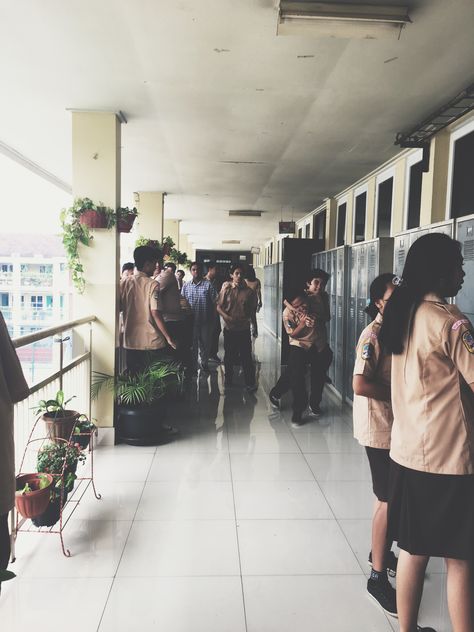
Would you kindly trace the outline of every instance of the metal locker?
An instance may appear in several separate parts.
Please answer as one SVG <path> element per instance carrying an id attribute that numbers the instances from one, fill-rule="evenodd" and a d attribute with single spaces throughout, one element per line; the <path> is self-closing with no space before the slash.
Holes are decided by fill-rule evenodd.
<path id="1" fill-rule="evenodd" d="M 283 266 L 283 261 L 277 264 L 277 281 L 276 304 L 276 316 L 277 320 L 276 325 L 276 331 L 278 339 L 281 340 L 282 338 L 282 321 L 283 299 L 284 301 L 283 292 L 283 273 L 284 275 Z"/>
<path id="2" fill-rule="evenodd" d="M 414 230 L 409 233 L 409 246 L 411 247 L 412 244 L 418 239 L 422 236 L 423 236 L 430 233 L 430 231 L 429 227 L 422 227 Z"/>
<path id="3" fill-rule="evenodd" d="M 336 326 L 335 365 L 335 386 L 342 397 L 344 397 L 345 387 L 345 317 L 346 307 L 345 303 L 346 297 L 346 289 L 345 285 L 346 281 L 347 257 L 347 247 L 342 247 L 336 249 L 337 264 L 336 287 Z"/>
<path id="4" fill-rule="evenodd" d="M 347 325 L 346 348 L 347 365 L 348 369 L 354 365 L 355 359 L 356 333 L 356 329 L 355 325 L 356 321 L 357 297 L 357 263 L 359 247 L 355 245 L 349 248 L 347 257 L 348 263 L 347 298 Z M 346 394 L 352 392 L 352 375 L 349 369 L 346 373 Z"/>
<path id="5" fill-rule="evenodd" d="M 455 303 L 464 314 L 468 317 L 472 324 L 474 324 L 474 215 L 468 217 L 457 219 L 455 230 L 456 239 L 461 243 L 462 253 L 464 259 L 463 268 L 465 273 L 464 282 L 461 290 L 457 295 L 455 299 Z"/>
<path id="6" fill-rule="evenodd" d="M 409 237 L 409 233 L 403 233 L 394 237 L 394 244 L 393 267 L 393 271 L 395 275 L 402 276 L 403 269 L 406 257 L 410 244 Z"/>

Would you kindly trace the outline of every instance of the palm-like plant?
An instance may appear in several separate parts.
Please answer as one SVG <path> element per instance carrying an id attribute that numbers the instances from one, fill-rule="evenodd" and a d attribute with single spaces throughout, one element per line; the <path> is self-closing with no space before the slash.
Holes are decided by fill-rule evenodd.
<path id="1" fill-rule="evenodd" d="M 115 376 L 99 372 L 94 372 L 91 394 L 93 400 L 97 397 L 102 388 L 113 390 L 117 403 L 125 406 L 138 407 L 148 407 L 164 396 L 168 390 L 177 384 L 181 384 L 183 373 L 181 365 L 175 362 L 163 361 L 154 361 L 143 371 L 136 373 L 125 373 Z"/>

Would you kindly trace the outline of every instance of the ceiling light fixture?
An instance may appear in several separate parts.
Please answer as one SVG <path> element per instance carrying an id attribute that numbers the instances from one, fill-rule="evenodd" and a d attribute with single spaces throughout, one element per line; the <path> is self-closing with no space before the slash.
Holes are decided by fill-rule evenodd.
<path id="1" fill-rule="evenodd" d="M 379 39 L 389 37 L 399 39 L 401 31 L 406 24 L 411 23 L 406 7 L 386 5 L 373 5 L 306 1 L 302 2 L 291 0 L 280 0 L 277 35 L 302 35 L 341 38 Z"/>
<path id="2" fill-rule="evenodd" d="M 229 217 L 259 217 L 262 215 L 262 211 L 258 210 L 229 210 L 228 213 Z"/>
<path id="3" fill-rule="evenodd" d="M 234 240 L 230 239 L 232 240 L 222 240 L 222 244 L 239 244 L 242 242 L 239 240 Z"/>

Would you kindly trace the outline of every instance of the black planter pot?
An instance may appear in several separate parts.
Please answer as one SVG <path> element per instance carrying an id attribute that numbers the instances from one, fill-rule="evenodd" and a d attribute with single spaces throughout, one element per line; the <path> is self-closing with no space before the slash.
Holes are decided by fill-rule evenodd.
<path id="1" fill-rule="evenodd" d="M 73 435 L 72 437 L 72 441 L 80 445 L 81 449 L 85 450 L 89 446 L 90 440 L 90 434 L 83 434 L 79 435 Z"/>
<path id="2" fill-rule="evenodd" d="M 148 408 L 131 408 L 123 406 L 118 406 L 117 433 L 118 440 L 123 443 L 140 446 L 155 445 L 167 442 L 167 433 L 161 429 L 166 417 L 166 404 L 161 400 L 159 404 Z"/>
<path id="3" fill-rule="evenodd" d="M 60 510 L 61 508 L 59 495 L 57 495 L 55 499 L 49 502 L 47 509 L 41 514 L 35 518 L 32 519 L 32 523 L 37 527 L 44 527 L 42 526 L 50 527 L 54 526 L 58 522 L 60 518 Z M 66 492 L 63 497 L 63 507 L 67 500 L 68 493 Z"/>

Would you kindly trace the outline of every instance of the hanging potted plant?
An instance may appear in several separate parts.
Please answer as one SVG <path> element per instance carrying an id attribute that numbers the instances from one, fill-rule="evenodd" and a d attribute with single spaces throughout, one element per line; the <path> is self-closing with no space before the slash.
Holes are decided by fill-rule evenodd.
<path id="1" fill-rule="evenodd" d="M 80 445 L 81 449 L 86 449 L 89 445 L 92 433 L 96 431 L 96 425 L 90 421 L 86 415 L 80 415 L 77 419 L 73 434 L 71 438 L 74 443 Z"/>
<path id="2" fill-rule="evenodd" d="M 190 266 L 191 262 L 188 258 L 187 254 L 173 247 L 170 251 L 166 259 L 168 261 L 175 263 L 177 266 L 188 267 Z"/>
<path id="3" fill-rule="evenodd" d="M 133 226 L 135 220 L 138 215 L 138 211 L 136 207 L 134 207 L 131 209 L 127 207 L 121 207 L 117 209 L 117 222 L 118 232 L 123 233 L 130 233 Z"/>
<path id="4" fill-rule="evenodd" d="M 72 207 L 61 210 L 60 219 L 62 230 L 62 241 L 65 249 L 72 280 L 79 293 L 83 293 L 85 286 L 85 282 L 83 274 L 84 270 L 79 257 L 79 244 L 89 246 L 93 238 L 90 232 L 90 228 L 111 228 L 115 225 L 116 219 L 115 213 L 112 209 L 102 206 L 97 206 L 88 198 L 76 198 Z"/>
<path id="5" fill-rule="evenodd" d="M 169 256 L 171 251 L 174 247 L 175 243 L 171 237 L 168 236 L 163 238 L 161 249 L 164 257 L 165 257 Z"/>
<path id="6" fill-rule="evenodd" d="M 92 388 L 92 397 L 95 398 L 103 387 L 113 390 L 118 408 L 118 416 L 116 429 L 119 440 L 130 445 L 152 445 L 163 442 L 165 435 L 162 428 L 166 417 L 166 394 L 181 384 L 183 372 L 180 364 L 169 361 L 157 361 L 152 363 L 144 371 L 134 374 L 124 373 L 115 377 L 104 373 L 95 372 Z"/>
<path id="7" fill-rule="evenodd" d="M 53 485 L 54 479 L 51 474 L 41 473 L 33 473 L 29 474 L 23 474 L 16 477 L 16 484 L 15 505 L 18 512 L 25 518 L 33 518 L 39 515 L 45 511 L 49 502 L 51 487 Z"/>
<path id="8" fill-rule="evenodd" d="M 74 396 L 65 401 L 63 391 L 59 390 L 56 395 L 55 399 L 45 400 L 40 400 L 34 408 L 37 415 L 42 414 L 42 418 L 45 422 L 48 436 L 54 441 L 59 440 L 64 440 L 69 441 L 75 427 L 79 414 L 77 411 L 66 409 L 67 404 L 76 396 Z"/>

